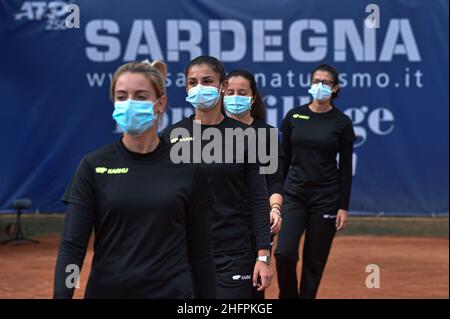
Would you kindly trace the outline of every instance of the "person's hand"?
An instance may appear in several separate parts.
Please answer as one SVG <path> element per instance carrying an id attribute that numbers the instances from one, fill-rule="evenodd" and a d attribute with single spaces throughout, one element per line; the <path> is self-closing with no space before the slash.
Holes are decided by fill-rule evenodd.
<path id="1" fill-rule="evenodd" d="M 253 274 L 253 285 L 254 287 L 258 287 L 256 291 L 261 291 L 269 287 L 270 286 L 273 275 L 272 271 L 269 265 L 261 261 L 256 261 Z M 261 283 L 258 283 L 258 278 L 261 278 Z"/>
<path id="2" fill-rule="evenodd" d="M 278 233 L 279 232 L 281 228 L 282 220 L 280 212 L 275 210 L 271 210 L 270 215 L 271 233 L 273 235 Z"/>
<path id="3" fill-rule="evenodd" d="M 343 209 L 341 209 L 337 212 L 336 221 L 336 228 L 338 231 L 344 229 L 347 223 L 348 217 L 348 211 Z"/>

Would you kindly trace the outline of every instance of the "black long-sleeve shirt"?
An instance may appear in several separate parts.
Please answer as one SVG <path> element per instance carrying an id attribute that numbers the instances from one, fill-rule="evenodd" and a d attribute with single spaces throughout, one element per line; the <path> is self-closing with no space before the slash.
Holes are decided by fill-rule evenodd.
<path id="1" fill-rule="evenodd" d="M 265 148 L 265 156 L 270 157 L 270 160 L 277 160 L 277 164 L 276 171 L 271 174 L 263 174 L 267 186 L 268 196 L 268 200 L 274 194 L 278 194 L 283 195 L 283 189 L 282 150 L 281 143 L 278 143 L 278 147 L 275 148 L 275 152 L 273 154 L 269 154 L 272 146 L 272 150 L 275 145 L 271 145 L 271 135 L 276 131 L 270 131 L 271 129 L 275 130 L 274 127 L 261 120 L 254 119 L 250 126 L 255 129 L 257 136 L 262 133 L 265 137 L 265 145 L 260 144 L 264 141 L 258 138 L 257 148 L 264 146 Z M 247 223 L 251 232 L 253 232 L 252 218 L 251 213 L 252 211 L 250 203 L 245 199 L 249 196 L 244 196 L 245 204 L 247 208 Z M 257 161 L 261 168 L 269 166 L 269 163 L 264 163 Z M 268 202 L 267 208 L 270 212 L 269 202 Z M 278 133 L 275 136 L 278 142 Z M 261 151 L 258 148 L 257 153 Z"/>
<path id="2" fill-rule="evenodd" d="M 311 112 L 308 104 L 293 109 L 288 112 L 281 125 L 283 150 L 284 154 L 283 173 L 285 180 L 285 191 L 294 194 L 303 192 L 310 193 L 340 192 L 340 209 L 348 209 L 352 182 L 352 162 L 353 144 L 356 139 L 351 119 L 335 107 L 324 113 Z M 339 153 L 339 166 L 336 159 Z"/>
<path id="3" fill-rule="evenodd" d="M 197 167 L 173 164 L 170 159 L 170 147 L 162 141 L 154 151 L 148 154 L 140 154 L 128 151 L 120 140 L 88 155 L 82 160 L 63 197 L 68 206 L 55 271 L 54 298 L 71 298 L 74 290 L 66 288 L 66 265 L 75 264 L 81 269 L 91 231 L 95 231 L 94 254 L 91 272 L 85 294 L 85 298 L 188 298 L 192 296 L 200 298 L 216 298 L 215 271 L 212 256 L 209 210 L 212 199 L 204 173 Z"/>
<path id="4" fill-rule="evenodd" d="M 259 174 L 259 166 L 257 162 L 251 163 L 248 159 L 248 142 L 244 147 L 244 158 L 240 163 L 235 151 L 231 159 L 226 164 L 226 149 L 232 144 L 225 138 L 227 129 L 240 129 L 245 130 L 249 126 L 226 116 L 218 125 L 201 125 L 195 124 L 199 129 L 202 135 L 207 133 L 209 128 L 214 128 L 221 132 L 219 137 L 204 137 L 216 141 L 221 138 L 220 144 L 223 153 L 217 156 L 220 163 L 214 162 L 208 163 L 202 158 L 198 164 L 202 167 L 208 179 L 209 185 L 215 198 L 210 210 L 212 230 L 213 254 L 218 255 L 251 251 L 250 236 L 246 220 L 246 206 L 244 200 L 246 196 L 251 208 L 252 221 L 256 238 L 256 249 L 270 249 L 270 220 L 267 202 L 267 189 L 264 176 Z M 194 161 L 193 156 L 200 156 L 202 152 L 215 153 L 209 147 L 211 140 L 196 141 L 202 137 L 193 135 L 194 129 L 194 115 L 166 128 L 161 135 L 165 140 L 171 142 L 174 148 L 186 147 L 185 143 L 189 143 L 190 160 Z M 171 136 L 172 131 L 182 128 L 184 132 Z M 194 146 L 195 142 L 200 143 L 201 150 L 196 150 Z"/>
<path id="5" fill-rule="evenodd" d="M 266 183 L 269 197 L 274 194 L 283 194 L 283 178 L 282 161 L 279 159 L 283 158 L 282 156 L 282 148 L 281 143 L 278 143 L 278 147 L 276 148 L 276 152 L 271 156 L 272 160 L 277 159 L 277 167 L 275 172 L 271 174 L 265 174 Z M 266 151 L 268 157 L 269 153 L 271 140 L 270 137 L 271 133 L 270 129 L 275 130 L 275 128 L 265 122 L 260 120 L 254 119 L 250 126 L 254 128 L 259 135 L 259 129 L 264 129 L 266 142 Z M 258 163 L 262 166 L 266 166 L 269 164 L 262 163 Z M 278 139 L 278 135 L 274 136 L 279 140 Z"/>

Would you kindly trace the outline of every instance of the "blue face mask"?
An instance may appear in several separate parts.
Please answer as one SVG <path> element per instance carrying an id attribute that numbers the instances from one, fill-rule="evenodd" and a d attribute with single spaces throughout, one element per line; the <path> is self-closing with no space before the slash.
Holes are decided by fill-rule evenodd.
<path id="1" fill-rule="evenodd" d="M 332 94 L 332 90 L 329 86 L 325 85 L 324 85 L 320 82 L 316 84 L 315 85 L 314 83 L 308 91 L 312 96 L 314 100 L 325 100 L 329 98 Z"/>
<path id="2" fill-rule="evenodd" d="M 232 114 L 238 115 L 243 113 L 250 109 L 252 97 L 248 96 L 235 95 L 232 95 L 228 96 L 224 96 L 224 100 L 223 100 L 226 111 Z"/>
<path id="3" fill-rule="evenodd" d="M 211 108 L 215 105 L 218 100 L 220 95 L 219 90 L 215 87 L 211 86 L 207 86 L 197 85 L 196 87 L 192 88 L 188 91 L 188 96 L 186 97 L 186 101 L 191 103 L 196 109 L 207 109 Z"/>
<path id="4" fill-rule="evenodd" d="M 154 107 L 154 102 L 148 101 L 139 101 L 130 99 L 125 101 L 116 101 L 114 105 L 114 111 L 112 115 L 113 118 L 124 132 L 133 135 L 139 135 L 143 133 L 153 126 L 155 122 Z"/>

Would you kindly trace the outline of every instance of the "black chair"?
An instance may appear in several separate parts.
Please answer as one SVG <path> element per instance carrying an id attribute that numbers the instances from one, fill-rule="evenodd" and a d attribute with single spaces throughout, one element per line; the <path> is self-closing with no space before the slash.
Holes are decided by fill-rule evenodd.
<path id="1" fill-rule="evenodd" d="M 21 243 L 26 242 L 39 243 L 39 241 L 32 239 L 26 238 L 23 234 L 21 227 L 21 214 L 23 209 L 27 209 L 31 207 L 33 205 L 32 204 L 31 200 L 27 198 L 22 198 L 24 199 L 18 199 L 14 201 L 12 207 L 17 210 L 16 211 L 16 228 L 15 237 L 4 241 L 0 242 L 1 244 L 5 244 L 10 242 Z"/>

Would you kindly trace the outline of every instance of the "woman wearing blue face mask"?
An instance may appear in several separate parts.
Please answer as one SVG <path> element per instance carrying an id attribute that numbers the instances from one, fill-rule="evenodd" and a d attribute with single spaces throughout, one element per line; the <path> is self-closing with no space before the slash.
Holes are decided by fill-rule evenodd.
<path id="1" fill-rule="evenodd" d="M 221 94 L 224 88 L 225 73 L 223 64 L 214 57 L 206 56 L 200 56 L 191 61 L 186 68 L 186 87 L 187 95 L 186 100 L 194 106 L 195 112 L 192 116 L 172 125 L 165 129 L 162 135 L 166 141 L 172 142 L 174 147 L 178 147 L 182 143 L 192 143 L 190 149 L 191 157 L 203 155 L 199 164 L 204 170 L 215 199 L 210 211 L 211 221 L 211 231 L 217 282 L 217 298 L 230 299 L 252 298 L 252 286 L 261 291 L 270 285 L 272 274 L 270 267 L 270 234 L 269 213 L 267 202 L 267 190 L 263 175 L 259 175 L 259 168 L 257 164 L 246 160 L 242 162 L 237 161 L 237 152 L 233 154 L 232 161 L 224 161 L 225 152 L 220 153 L 221 159 L 211 162 L 203 159 L 204 151 L 210 143 L 215 143 L 224 150 L 226 142 L 225 131 L 231 129 L 244 130 L 250 127 L 223 114 Z M 195 155 L 195 143 L 201 140 L 202 136 L 194 136 L 194 130 L 197 126 L 203 136 L 209 129 L 221 135 L 211 140 L 200 141 L 202 149 Z M 251 216 L 256 242 L 258 257 L 254 256 L 247 223 L 247 206 L 251 207 Z M 183 135 L 171 136 L 176 131 L 183 130 L 188 136 Z M 248 148 L 244 148 L 245 158 L 249 157 Z M 246 199 L 250 205 L 244 204 Z"/>
<path id="2" fill-rule="evenodd" d="M 289 110 L 281 125 L 283 146 L 285 159 L 283 165 L 285 181 L 284 193 L 283 226 L 279 234 L 278 246 L 275 252 L 279 287 L 280 291 L 279 298 L 315 298 L 336 231 L 344 228 L 347 222 L 352 178 L 352 155 L 355 138 L 351 119 L 345 115 L 334 106 L 332 101 L 337 97 L 339 90 L 339 77 L 337 71 L 329 65 L 321 64 L 314 69 L 311 76 L 312 85 L 308 92 L 313 96 L 312 103 Z M 304 232 L 303 262 L 300 289 L 297 283 L 297 266 L 299 242 Z M 335 160 L 339 154 L 339 161 Z"/>
<path id="3" fill-rule="evenodd" d="M 275 130 L 275 128 L 266 123 L 266 113 L 264 103 L 257 88 L 256 82 L 253 74 L 245 70 L 234 70 L 227 74 L 225 85 L 223 101 L 225 110 L 228 116 L 241 122 L 249 125 L 254 128 L 257 134 L 266 134 L 266 140 L 265 151 L 268 155 L 270 148 L 270 129 Z M 272 239 L 280 230 L 282 221 L 281 216 L 281 209 L 283 201 L 283 184 L 281 162 L 278 160 L 278 166 L 275 173 L 265 175 L 265 181 L 267 185 L 269 198 L 271 231 Z M 253 250 L 256 255 L 256 242 L 251 221 L 251 214 L 247 218 L 250 230 Z M 260 291 L 253 289 L 253 299 L 264 299 L 264 291 Z M 281 155 L 280 148 L 275 156 Z M 250 206 L 246 211 L 251 212 Z"/>
<path id="4" fill-rule="evenodd" d="M 84 298 L 216 298 L 215 275 L 212 253 L 210 233 L 203 230 L 210 228 L 209 207 L 212 197 L 204 174 L 197 166 L 173 164 L 170 158 L 170 147 L 158 138 L 157 131 L 158 121 L 162 116 L 167 100 L 164 83 L 166 68 L 162 62 L 157 61 L 152 63 L 146 62 L 127 63 L 116 70 L 111 83 L 111 97 L 114 102 L 113 118 L 124 132 L 121 139 L 84 157 L 63 196 L 63 201 L 68 204 L 55 272 L 54 298 L 71 298 L 76 277 L 66 269 L 81 269 L 91 233 L 95 230 L 94 257 Z"/>

